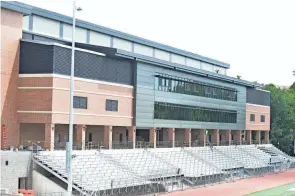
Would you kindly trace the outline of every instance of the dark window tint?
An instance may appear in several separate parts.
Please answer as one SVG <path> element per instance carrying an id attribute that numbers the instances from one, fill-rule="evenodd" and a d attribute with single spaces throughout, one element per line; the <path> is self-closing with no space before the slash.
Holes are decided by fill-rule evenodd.
<path id="1" fill-rule="evenodd" d="M 154 109 L 154 118 L 157 119 L 178 120 L 189 121 L 214 122 L 229 123 L 236 123 L 237 119 L 237 111 L 219 109 L 209 108 L 194 106 L 175 104 L 160 102 L 155 102 Z"/>
<path id="2" fill-rule="evenodd" d="M 168 75 L 157 75 L 155 78 L 155 89 L 157 90 L 169 92 L 185 94 L 210 98 L 217 99 L 232 101 L 237 101 L 237 90 L 232 88 L 202 82 L 183 78 L 176 77 Z"/>
<path id="3" fill-rule="evenodd" d="M 87 109 L 87 97 L 84 97 L 74 96 L 74 100 L 73 105 L 74 108 L 85 109 Z"/>
<path id="4" fill-rule="evenodd" d="M 118 111 L 118 100 L 111 100 L 107 99 L 106 102 L 106 111 Z"/>
<path id="5" fill-rule="evenodd" d="M 261 115 L 261 122 L 265 122 L 265 115 Z"/>
<path id="6" fill-rule="evenodd" d="M 255 115 L 254 114 L 250 114 L 250 121 L 255 121 Z"/>

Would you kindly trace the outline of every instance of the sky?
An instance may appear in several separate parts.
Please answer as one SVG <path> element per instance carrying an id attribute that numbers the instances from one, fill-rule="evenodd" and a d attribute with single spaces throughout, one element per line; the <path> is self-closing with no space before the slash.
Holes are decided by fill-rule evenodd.
<path id="1" fill-rule="evenodd" d="M 218 60 L 231 64 L 231 68 L 227 71 L 228 75 L 235 77 L 240 74 L 244 80 L 257 81 L 264 84 L 271 83 L 283 86 L 290 86 L 295 80 L 295 76 L 292 76 L 292 72 L 295 68 L 295 1 L 293 0 L 221 0 L 77 0 L 77 5 L 84 9 L 77 14 L 77 18 L 154 41 Z M 72 1 L 66 0 L 19 0 L 22 2 L 70 16 L 72 15 Z"/>

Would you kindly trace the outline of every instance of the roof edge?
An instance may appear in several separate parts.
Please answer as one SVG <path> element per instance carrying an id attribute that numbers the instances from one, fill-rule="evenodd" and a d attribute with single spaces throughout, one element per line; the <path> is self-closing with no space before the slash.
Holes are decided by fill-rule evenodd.
<path id="1" fill-rule="evenodd" d="M 177 54 L 192 58 L 196 60 L 202 61 L 208 63 L 228 69 L 230 68 L 230 64 L 220 61 L 203 56 L 190 52 L 173 47 L 143 38 L 133 35 L 116 30 L 85 21 L 77 19 L 76 24 L 77 26 L 85 28 L 105 34 L 106 34 L 131 41 L 146 45 L 151 47 L 156 48 Z M 5 3 L 11 6 L 18 6 L 21 10 L 22 14 L 26 9 L 26 13 L 38 15 L 44 17 L 70 24 L 72 24 L 72 17 L 61 14 L 44 9 L 26 4 L 19 2 L 12 1 L 14 2 L 7 2 Z M 28 13 L 28 9 L 30 10 Z"/>

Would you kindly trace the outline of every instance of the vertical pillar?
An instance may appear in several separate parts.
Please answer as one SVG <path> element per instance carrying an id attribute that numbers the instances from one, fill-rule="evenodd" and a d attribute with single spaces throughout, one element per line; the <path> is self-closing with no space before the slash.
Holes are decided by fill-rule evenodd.
<path id="1" fill-rule="evenodd" d="M 205 129 L 201 129 L 200 131 L 199 129 L 200 143 L 201 146 L 205 146 L 206 144 L 206 130 Z"/>
<path id="2" fill-rule="evenodd" d="M 255 131 L 256 137 L 256 144 L 261 144 L 261 131 Z"/>
<path id="3" fill-rule="evenodd" d="M 156 128 L 150 128 L 149 133 L 149 141 L 151 145 L 152 148 L 156 148 L 156 130 L 157 132 Z"/>
<path id="4" fill-rule="evenodd" d="M 251 145 L 252 143 L 252 130 L 246 130 L 246 138 L 247 144 Z"/>
<path id="5" fill-rule="evenodd" d="M 213 145 L 217 145 L 218 147 L 220 138 L 219 134 L 219 130 L 217 129 L 213 130 L 212 131 L 212 141 Z"/>
<path id="6" fill-rule="evenodd" d="M 53 151 L 54 149 L 54 139 L 55 135 L 54 137 L 55 129 L 55 124 L 45 124 L 45 139 L 44 148 L 47 150 Z"/>
<path id="7" fill-rule="evenodd" d="M 241 145 L 242 134 L 241 130 L 235 130 L 234 133 L 234 139 L 235 145 Z"/>
<path id="8" fill-rule="evenodd" d="M 191 148 L 191 129 L 190 128 L 186 128 L 185 131 L 185 139 L 184 137 L 185 142 L 189 148 L 190 146 Z"/>
<path id="9" fill-rule="evenodd" d="M 79 148 L 81 144 L 81 148 L 79 149 L 84 150 L 85 150 L 85 145 L 86 129 L 87 129 L 86 125 L 76 125 L 76 143 L 78 148 Z"/>
<path id="10" fill-rule="evenodd" d="M 136 127 L 134 126 L 130 126 L 132 127 L 128 127 L 128 142 L 130 142 L 130 146 L 131 145 L 133 149 L 135 149 L 136 137 Z"/>
<path id="11" fill-rule="evenodd" d="M 168 138 L 172 148 L 174 148 L 175 144 L 175 128 L 169 128 L 168 131 Z"/>
<path id="12" fill-rule="evenodd" d="M 225 138 L 226 144 L 231 145 L 232 138 L 231 134 L 231 130 L 225 130 Z"/>
<path id="13" fill-rule="evenodd" d="M 265 136 L 265 143 L 267 144 L 271 143 L 269 141 L 269 131 L 265 131 L 264 138 Z"/>
<path id="14" fill-rule="evenodd" d="M 112 149 L 112 133 L 113 129 L 112 126 L 104 126 L 104 144 L 105 148 L 110 149 Z"/>

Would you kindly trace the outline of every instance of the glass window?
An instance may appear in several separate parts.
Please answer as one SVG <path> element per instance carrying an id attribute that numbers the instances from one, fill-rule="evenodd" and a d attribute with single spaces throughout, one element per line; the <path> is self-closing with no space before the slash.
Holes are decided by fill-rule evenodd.
<path id="1" fill-rule="evenodd" d="M 111 100 L 107 99 L 106 102 L 106 111 L 118 111 L 118 100 Z"/>
<path id="2" fill-rule="evenodd" d="M 261 122 L 265 122 L 265 115 L 261 115 L 261 120 L 260 118 Z"/>
<path id="3" fill-rule="evenodd" d="M 207 83 L 204 83 L 187 79 L 164 75 L 157 75 L 155 78 L 155 89 L 162 91 L 178 93 L 199 96 L 211 98 L 232 101 L 237 101 L 237 90 L 235 89 L 225 87 L 211 84 Z"/>
<path id="4" fill-rule="evenodd" d="M 84 97 L 74 96 L 73 105 L 74 108 L 81 109 L 87 109 L 87 97 Z"/>
<path id="5" fill-rule="evenodd" d="M 217 109 L 194 106 L 183 105 L 175 104 L 160 102 L 155 102 L 154 109 L 154 118 L 157 119 L 177 120 L 192 121 L 214 122 L 231 123 L 236 123 L 237 119 L 237 113 L 236 111 Z"/>
<path id="6" fill-rule="evenodd" d="M 255 115 L 254 114 L 250 114 L 250 121 L 255 121 Z"/>

